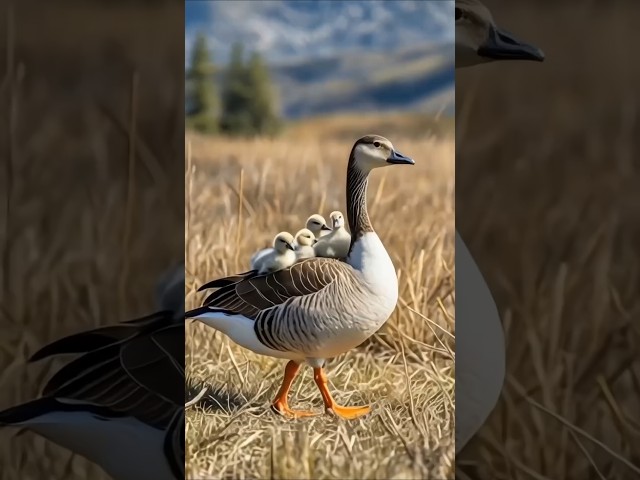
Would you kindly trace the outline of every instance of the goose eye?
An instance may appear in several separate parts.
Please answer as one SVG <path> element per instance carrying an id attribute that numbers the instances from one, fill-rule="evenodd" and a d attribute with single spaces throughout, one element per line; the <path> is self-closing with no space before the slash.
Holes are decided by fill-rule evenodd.
<path id="1" fill-rule="evenodd" d="M 379 148 L 381 146 L 380 142 L 376 141 L 372 144 L 377 148 Z"/>
<path id="2" fill-rule="evenodd" d="M 456 21 L 461 19 L 462 17 L 462 12 L 460 8 L 455 8 L 455 19 Z"/>

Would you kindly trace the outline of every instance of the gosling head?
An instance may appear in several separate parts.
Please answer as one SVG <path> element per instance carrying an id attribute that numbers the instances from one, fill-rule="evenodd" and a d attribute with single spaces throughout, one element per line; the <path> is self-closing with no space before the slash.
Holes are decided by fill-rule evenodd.
<path id="1" fill-rule="evenodd" d="M 330 219 L 334 230 L 345 226 L 345 222 L 343 214 L 339 211 L 333 211 L 330 215 Z"/>
<path id="2" fill-rule="evenodd" d="M 315 236 L 309 229 L 305 228 L 300 230 L 296 233 L 295 239 L 299 246 L 313 246 L 317 241 Z"/>
<path id="3" fill-rule="evenodd" d="M 295 251 L 293 244 L 294 238 L 290 233 L 286 232 L 280 232 L 274 239 L 273 243 L 273 247 L 278 253 L 283 254 L 288 250 Z"/>
<path id="4" fill-rule="evenodd" d="M 309 217 L 306 223 L 306 229 L 310 230 L 314 235 L 316 237 L 320 237 L 322 231 L 329 231 L 332 229 L 326 225 L 326 220 L 322 216 L 318 214 L 314 214 Z"/>
<path id="5" fill-rule="evenodd" d="M 456 68 L 462 68 L 494 61 L 505 60 L 525 60 L 542 62 L 545 58 L 544 54 L 539 48 L 518 39 L 508 32 L 495 25 L 491 12 L 481 3 L 477 0 L 455 0 L 455 42 Z"/>
<path id="6" fill-rule="evenodd" d="M 350 158 L 350 163 L 362 171 L 369 171 L 372 169 L 397 164 L 415 165 L 415 161 L 395 150 L 391 142 L 387 139 L 378 135 L 366 135 L 355 142 Z"/>

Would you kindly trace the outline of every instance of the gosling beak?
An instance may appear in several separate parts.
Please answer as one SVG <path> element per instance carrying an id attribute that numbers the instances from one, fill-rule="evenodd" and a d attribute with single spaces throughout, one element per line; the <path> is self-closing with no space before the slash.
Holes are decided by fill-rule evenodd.
<path id="1" fill-rule="evenodd" d="M 404 164 L 413 165 L 415 164 L 414 160 L 408 157 L 403 155 L 399 152 L 395 150 L 394 149 L 391 154 L 387 159 L 387 163 L 394 164 Z"/>
<path id="2" fill-rule="evenodd" d="M 323 226 L 322 224 L 321 230 L 324 231 L 331 231 L 332 229 L 325 224 Z"/>
<path id="3" fill-rule="evenodd" d="M 287 249 L 294 251 L 295 251 L 295 247 L 291 244 L 290 243 L 286 243 L 285 245 Z"/>
<path id="4" fill-rule="evenodd" d="M 338 228 L 339 222 L 340 221 L 336 220 L 334 221 L 333 222 L 333 229 L 334 229 Z"/>
<path id="5" fill-rule="evenodd" d="M 312 244 L 315 245 L 318 241 L 318 239 L 316 238 L 314 238 Z"/>
<path id="6" fill-rule="evenodd" d="M 490 26 L 488 39 L 477 51 L 479 56 L 494 60 L 525 60 L 543 62 L 545 57 L 544 53 L 537 47 L 526 43 L 517 39 L 511 34 L 494 26 Z"/>

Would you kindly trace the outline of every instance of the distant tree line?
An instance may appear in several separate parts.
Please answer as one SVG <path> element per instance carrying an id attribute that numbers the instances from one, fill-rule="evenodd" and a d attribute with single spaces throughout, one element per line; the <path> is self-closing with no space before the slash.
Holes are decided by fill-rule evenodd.
<path id="1" fill-rule="evenodd" d="M 220 94 L 216 80 L 216 69 L 204 35 L 200 33 L 196 38 L 186 75 L 187 89 L 187 104 L 186 119 L 187 127 L 206 134 L 224 133 L 230 135 L 273 135 L 279 132 L 282 123 L 276 112 L 276 103 L 268 70 L 261 56 L 254 51 L 245 62 L 243 45 L 239 43 L 233 45 L 228 66 L 223 73 Z"/>

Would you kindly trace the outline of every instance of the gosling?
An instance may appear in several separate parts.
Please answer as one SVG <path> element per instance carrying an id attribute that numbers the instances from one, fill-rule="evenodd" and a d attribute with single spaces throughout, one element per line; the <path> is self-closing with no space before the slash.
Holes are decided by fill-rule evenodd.
<path id="1" fill-rule="evenodd" d="M 315 257 L 315 252 L 313 246 L 318 241 L 310 230 L 305 228 L 298 231 L 295 236 L 296 242 L 296 256 L 298 260 Z"/>
<path id="2" fill-rule="evenodd" d="M 344 259 L 348 255 L 351 242 L 351 234 L 346 230 L 344 216 L 340 211 L 335 211 L 330 214 L 330 218 L 332 223 L 333 229 L 330 233 L 323 237 L 315 244 L 314 248 L 316 256 L 321 257 Z"/>
<path id="3" fill-rule="evenodd" d="M 255 254 L 251 259 L 251 266 L 252 270 L 257 270 L 259 274 L 264 274 L 274 272 L 291 266 L 296 260 L 296 253 L 293 245 L 294 239 L 290 233 L 286 232 L 280 232 L 274 239 L 273 244 L 273 248 L 261 250 Z"/>
<path id="4" fill-rule="evenodd" d="M 327 226 L 326 221 L 322 215 L 315 214 L 310 216 L 307 220 L 306 224 L 306 228 L 312 232 L 316 239 L 318 239 L 325 236 L 331 232 L 331 228 Z"/>

